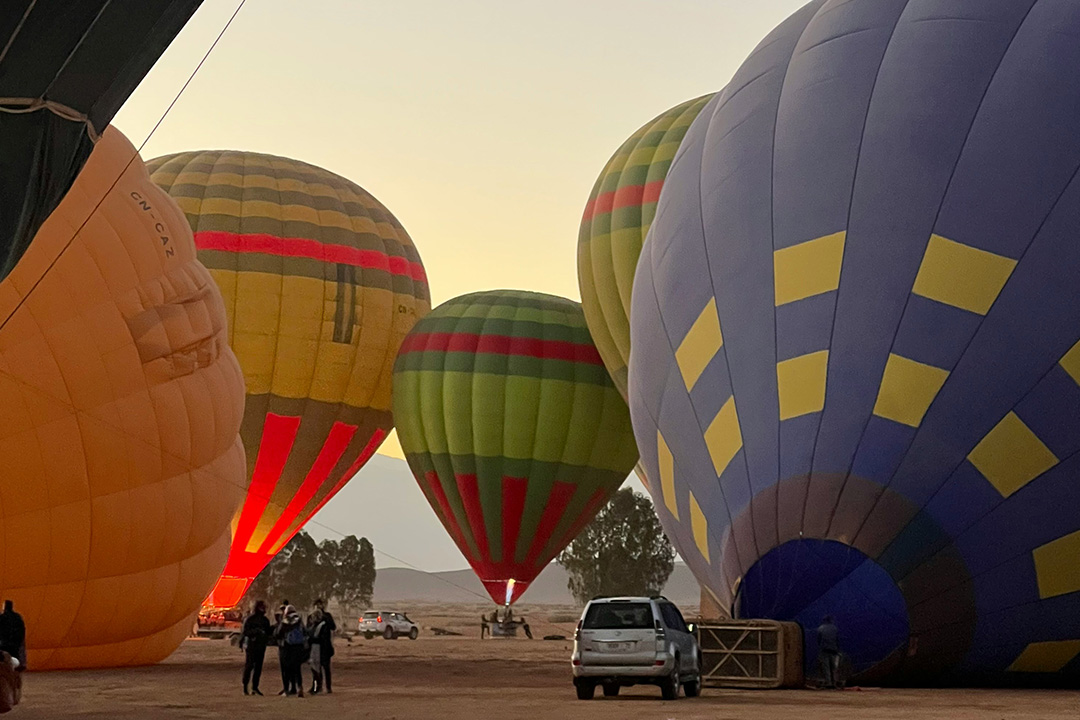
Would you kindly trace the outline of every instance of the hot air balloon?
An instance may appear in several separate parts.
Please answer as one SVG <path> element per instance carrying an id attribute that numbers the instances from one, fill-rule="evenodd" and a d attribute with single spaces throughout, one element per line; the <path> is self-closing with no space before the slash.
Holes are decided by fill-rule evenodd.
<path id="1" fill-rule="evenodd" d="M 237 605 L 251 581 L 302 526 L 352 478 L 377 449 L 392 427 L 390 388 L 394 359 L 404 336 L 430 308 L 429 291 L 421 260 L 408 234 L 394 216 L 365 190 L 340 176 L 299 161 L 252 153 L 208 150 L 167 156 L 148 162 L 154 180 L 169 192 L 188 216 L 200 257 L 222 289 L 228 314 L 230 342 L 239 359 L 247 385 L 247 403 L 241 433 L 247 453 L 250 490 L 235 520 L 235 534 L 228 565 L 207 604 L 225 608 Z"/>
<path id="2" fill-rule="evenodd" d="M 0 281 L 9 273 L 26 250 L 39 227 L 64 197 L 110 120 L 202 2 L 198 0 L 6 0 L 0 8 L 0 242 Z"/>
<path id="3" fill-rule="evenodd" d="M 191 232 L 179 208 L 151 182 L 134 148 L 118 131 L 106 130 L 69 192 L 44 223 L 9 276 L 0 283 L 0 536 L 3 545 L 0 586 L 26 620 L 30 669 L 114 666 L 157 662 L 171 653 L 190 632 L 196 612 L 224 566 L 230 541 L 230 518 L 244 495 L 244 457 L 238 434 L 243 412 L 243 377 L 226 340 L 224 303 L 207 270 L 197 261 Z"/>
<path id="4" fill-rule="evenodd" d="M 578 240 L 578 276 L 583 308 L 590 333 L 606 366 L 622 396 L 627 397 L 627 365 L 630 353 L 630 305 L 633 280 L 642 246 L 654 217 L 663 184 L 676 152 L 688 128 L 712 95 L 708 95 L 679 104 L 658 116 L 640 128 L 622 144 L 604 167 L 593 188 L 583 214 Z"/>
<path id="5" fill-rule="evenodd" d="M 814 0 L 771 33 L 691 126 L 670 173 L 634 280 L 629 381 L 634 429 L 664 526 L 692 552 L 693 572 L 739 616 L 795 619 L 809 629 L 833 614 L 857 672 L 890 682 L 1074 682 L 1080 675 L 1080 288 L 1080 112 L 1079 4 L 1040 0 L 880 2 Z M 810 633 L 806 656 L 817 653 Z"/>
<path id="6" fill-rule="evenodd" d="M 433 509 L 496 603 L 513 603 L 554 556 L 562 550 L 598 512 L 629 473 L 637 458 L 626 404 L 616 390 L 591 339 L 579 304 L 559 297 L 530 292 L 500 290 L 466 295 L 446 302 L 420 321 L 402 344 L 394 371 L 394 412 L 400 441 L 411 469 Z"/>

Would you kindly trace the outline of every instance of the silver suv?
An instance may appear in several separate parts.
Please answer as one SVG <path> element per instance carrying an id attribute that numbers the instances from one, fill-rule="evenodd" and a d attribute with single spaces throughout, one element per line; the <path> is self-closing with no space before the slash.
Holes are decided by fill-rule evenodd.
<path id="1" fill-rule="evenodd" d="M 700 652 L 697 641 L 676 606 L 663 597 L 614 597 L 593 599 L 586 607 L 577 628 L 572 659 L 573 675 L 578 699 L 591 700 L 598 685 L 602 687 L 605 696 L 617 696 L 621 687 L 642 684 L 658 684 L 666 701 L 678 698 L 680 686 L 688 697 L 697 697 L 701 688 Z"/>
<path id="2" fill-rule="evenodd" d="M 363 634 L 367 640 L 381 634 L 386 640 L 392 640 L 400 636 L 406 636 L 413 640 L 417 639 L 419 632 L 419 627 L 404 614 L 395 612 L 381 611 L 366 611 L 359 621 L 359 632 Z"/>

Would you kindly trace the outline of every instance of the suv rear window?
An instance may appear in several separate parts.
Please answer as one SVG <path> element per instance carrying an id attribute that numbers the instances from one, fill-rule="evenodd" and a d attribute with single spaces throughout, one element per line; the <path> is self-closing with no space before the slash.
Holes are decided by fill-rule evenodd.
<path id="1" fill-rule="evenodd" d="M 363 618 L 368 619 L 375 619 L 379 616 L 377 612 L 366 612 L 363 614 Z"/>
<path id="2" fill-rule="evenodd" d="M 654 625 L 652 610 L 649 603 L 598 603 L 590 606 L 583 623 L 583 629 L 652 629 Z"/>

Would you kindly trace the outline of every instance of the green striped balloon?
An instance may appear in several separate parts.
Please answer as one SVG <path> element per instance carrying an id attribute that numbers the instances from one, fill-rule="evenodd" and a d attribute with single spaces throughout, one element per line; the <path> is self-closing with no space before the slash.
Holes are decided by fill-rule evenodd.
<path id="1" fill-rule="evenodd" d="M 580 304 L 563 298 L 531 292 L 500 290 L 470 294 L 448 301 L 417 323 L 402 345 L 393 372 L 393 408 L 400 441 L 414 475 L 439 518 L 497 603 L 514 602 L 547 564 L 582 530 L 625 479 L 638 458 L 627 406 L 613 384 L 592 341 Z"/>
<path id="2" fill-rule="evenodd" d="M 585 209 L 579 231 L 578 262 L 579 285 L 588 326 L 604 362 L 623 397 L 627 397 L 627 367 L 630 349 L 629 315 L 632 285 L 639 255 L 655 214 L 662 187 L 674 157 L 689 126 L 713 96 L 707 95 L 676 106 L 647 123 L 625 141 L 607 163 L 596 182 Z"/>

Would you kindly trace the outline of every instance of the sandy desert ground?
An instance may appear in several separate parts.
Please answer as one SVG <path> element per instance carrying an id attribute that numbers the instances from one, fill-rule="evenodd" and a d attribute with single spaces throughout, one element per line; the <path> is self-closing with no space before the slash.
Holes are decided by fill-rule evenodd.
<path id="1" fill-rule="evenodd" d="M 261 697 L 244 697 L 240 685 L 242 654 L 226 640 L 189 639 L 169 660 L 155 667 L 123 670 L 43 673 L 27 676 L 23 704 L 7 718 L 27 720 L 78 718 L 86 720 L 253 719 L 268 720 L 409 719 L 469 720 L 490 718 L 500 720 L 624 720 L 631 718 L 646 720 L 769 720 L 780 718 L 847 720 L 921 719 L 992 720 L 1075 720 L 1080 717 L 1080 693 L 1060 691 L 928 690 L 768 691 L 723 691 L 706 689 L 701 698 L 661 702 L 658 690 L 647 686 L 625 690 L 619 698 L 578 701 L 571 686 L 569 664 L 570 642 L 515 639 L 480 640 L 473 618 L 480 615 L 480 609 L 410 608 L 410 615 L 426 629 L 420 639 L 339 641 L 335 660 L 334 693 L 301 699 L 276 697 L 281 681 L 274 651 L 268 652 Z M 573 623 L 547 623 L 548 618 L 563 620 L 570 612 L 524 608 L 536 636 L 572 633 Z M 470 633 L 459 637 L 435 637 L 427 629 L 434 626 Z"/>

